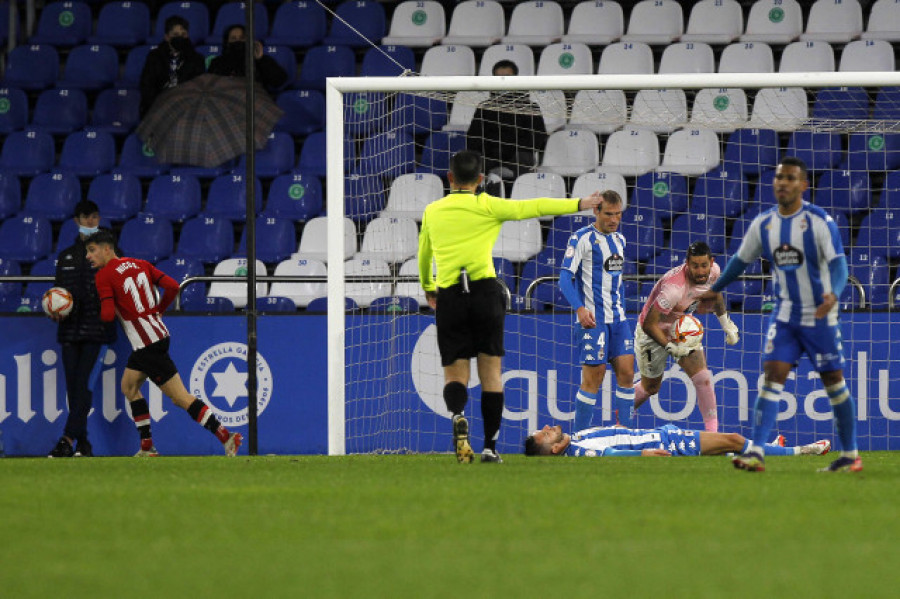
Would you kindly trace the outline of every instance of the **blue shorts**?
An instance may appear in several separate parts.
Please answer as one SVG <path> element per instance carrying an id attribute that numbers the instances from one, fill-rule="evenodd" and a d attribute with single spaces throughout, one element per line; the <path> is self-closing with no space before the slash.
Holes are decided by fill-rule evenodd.
<path id="1" fill-rule="evenodd" d="M 575 328 L 576 334 L 580 336 L 579 343 L 580 350 L 578 363 L 590 365 L 602 365 L 621 355 L 634 355 L 634 344 L 633 333 L 627 321 L 622 321 L 611 323 L 598 323 L 594 329 L 586 329 L 579 326 Z"/>
<path id="2" fill-rule="evenodd" d="M 828 325 L 826 319 L 819 319 L 813 327 L 801 326 L 776 320 L 774 316 L 770 319 L 763 351 L 763 361 L 781 361 L 796 365 L 804 352 L 812 363 L 816 371 L 821 373 L 842 370 L 844 363 L 841 329 L 839 325 Z"/>
<path id="3" fill-rule="evenodd" d="M 688 430 L 681 429 L 671 424 L 667 424 L 657 428 L 661 431 L 661 441 L 662 449 L 666 449 L 674 456 L 696 456 L 700 455 L 700 440 L 698 431 Z"/>

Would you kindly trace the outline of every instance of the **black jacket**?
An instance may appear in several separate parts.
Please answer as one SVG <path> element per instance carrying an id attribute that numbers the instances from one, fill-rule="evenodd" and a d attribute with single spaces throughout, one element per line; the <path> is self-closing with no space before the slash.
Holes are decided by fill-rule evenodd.
<path id="1" fill-rule="evenodd" d="M 282 86 L 288 79 L 286 71 L 270 56 L 264 55 L 255 61 L 255 66 L 254 70 L 255 80 L 269 90 L 275 90 Z M 210 63 L 208 72 L 215 75 L 245 77 L 245 59 L 243 53 L 237 53 L 231 52 L 226 49 L 225 53 L 214 58 Z"/>
<path id="2" fill-rule="evenodd" d="M 500 102 L 495 98 L 479 105 L 476 111 L 467 134 L 467 149 L 479 152 L 485 160 L 485 173 L 498 166 L 509 168 L 517 176 L 535 166 L 535 151 L 543 151 L 547 137 L 544 121 L 538 106 L 530 102 L 521 102 L 514 109 L 501 111 L 494 108 L 500 106 Z"/>
<path id="3" fill-rule="evenodd" d="M 149 52 L 141 75 L 140 84 L 141 101 L 140 106 L 140 116 L 145 116 L 156 99 L 167 87 L 169 80 L 170 58 L 170 46 L 166 41 Z M 191 48 L 190 51 L 182 53 L 179 65 L 176 70 L 179 85 L 205 73 L 205 60 L 203 56 Z"/>
<path id="4" fill-rule="evenodd" d="M 79 235 L 74 245 L 62 251 L 58 256 L 55 279 L 55 285 L 66 289 L 72 294 L 74 302 L 73 311 L 64 319 L 59 322 L 57 339 L 59 343 L 78 342 L 112 343 L 116 337 L 115 322 L 105 323 L 100 320 L 100 304 L 95 282 L 96 270 L 92 268 L 86 257 L 85 245 Z"/>

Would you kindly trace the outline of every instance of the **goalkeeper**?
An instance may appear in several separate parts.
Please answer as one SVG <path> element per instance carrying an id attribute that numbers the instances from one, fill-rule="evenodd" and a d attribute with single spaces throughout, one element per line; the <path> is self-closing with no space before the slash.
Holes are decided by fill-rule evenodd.
<path id="1" fill-rule="evenodd" d="M 500 430 L 504 401 L 501 372 L 505 310 L 504 296 L 493 266 L 492 250 L 504 221 L 534 218 L 544 215 L 562 215 L 592 209 L 602 202 L 599 192 L 582 199 L 537 199 L 512 201 L 476 192 L 483 180 L 481 155 L 468 149 L 452 156 L 448 176 L 451 193 L 427 206 L 423 214 L 418 251 L 419 278 L 430 306 L 435 309 L 438 344 L 444 373 L 443 395 L 448 411 L 453 414 L 453 433 L 456 456 L 459 462 L 469 463 L 475 458 L 469 442 L 468 423 L 463 414 L 467 401 L 471 358 L 476 357 L 479 378 L 482 386 L 481 408 L 484 425 L 484 449 L 481 462 L 503 462 L 495 449 Z M 433 259 L 436 264 L 437 278 L 433 274 Z"/>
<path id="2" fill-rule="evenodd" d="M 525 439 L 524 448 L 526 455 L 587 457 L 632 456 L 683 456 L 716 455 L 742 452 L 750 445 L 749 441 L 738 433 L 722 433 L 680 429 L 670 424 L 651 429 L 633 429 L 616 426 L 588 428 L 571 435 L 563 433 L 561 427 L 546 425 L 541 429 L 534 432 Z M 832 447 L 829 440 L 821 440 L 804 446 L 784 447 L 784 437 L 779 435 L 775 442 L 766 445 L 768 455 L 826 455 Z"/>

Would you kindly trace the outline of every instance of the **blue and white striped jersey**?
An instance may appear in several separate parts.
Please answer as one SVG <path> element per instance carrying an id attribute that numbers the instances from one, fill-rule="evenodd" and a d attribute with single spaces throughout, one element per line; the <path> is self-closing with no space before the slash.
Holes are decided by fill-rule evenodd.
<path id="1" fill-rule="evenodd" d="M 844 253 L 838 228 L 833 219 L 821 208 L 804 201 L 800 211 L 790 216 L 783 216 L 778 213 L 778 208 L 774 207 L 762 213 L 753 220 L 737 253 L 737 257 L 744 262 L 751 263 L 761 256 L 770 262 L 772 266 L 777 302 L 775 316 L 778 321 L 805 326 L 815 326 L 814 313 L 825 292 L 830 292 L 833 288 L 828 263 Z M 834 325 L 838 324 L 838 304 L 827 315 L 827 324 Z"/>
<path id="2" fill-rule="evenodd" d="M 615 426 L 598 427 L 582 430 L 572 435 L 570 443 L 565 454 L 574 457 L 596 457 L 612 455 L 619 451 L 639 451 L 645 449 L 665 449 L 677 456 L 695 456 L 700 454 L 700 439 L 697 431 L 680 429 L 670 424 L 651 429 L 632 429 Z"/>
<path id="3" fill-rule="evenodd" d="M 570 235 L 561 268 L 572 272 L 576 280 L 576 288 L 585 307 L 594 314 L 597 322 L 610 323 L 626 320 L 621 277 L 624 267 L 624 252 L 626 244 L 624 236 L 618 232 L 603 234 L 592 225 L 588 225 Z"/>

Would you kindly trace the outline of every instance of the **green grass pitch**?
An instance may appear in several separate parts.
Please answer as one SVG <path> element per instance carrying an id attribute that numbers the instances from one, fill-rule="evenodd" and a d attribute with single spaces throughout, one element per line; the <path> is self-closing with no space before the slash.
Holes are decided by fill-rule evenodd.
<path id="1" fill-rule="evenodd" d="M 734 471 L 726 457 L 572 459 L 507 457 L 504 465 L 459 465 L 451 455 L 316 457 L 193 457 L 0 460 L 0 598 L 27 597 L 530 597 L 544 595 L 577 597 L 897 597 L 898 587 L 900 452 L 864 453 L 864 473 L 832 475 L 814 472 L 834 457 L 769 458 L 765 474 Z"/>

